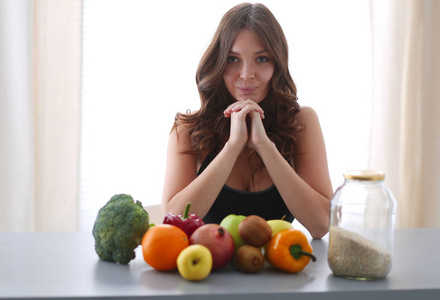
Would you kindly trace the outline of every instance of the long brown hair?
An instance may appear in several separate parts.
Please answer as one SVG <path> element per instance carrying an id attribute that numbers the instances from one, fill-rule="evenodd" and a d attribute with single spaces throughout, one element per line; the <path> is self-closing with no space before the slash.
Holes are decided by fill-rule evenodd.
<path id="1" fill-rule="evenodd" d="M 282 29 L 275 17 L 266 6 L 259 4 L 243 3 L 232 8 L 223 16 L 211 42 L 201 59 L 196 74 L 196 80 L 200 96 L 201 104 L 200 110 L 194 113 L 177 113 L 173 130 L 180 124 L 186 124 L 189 131 L 194 152 L 199 159 L 211 152 L 219 152 L 228 139 L 230 131 L 230 119 L 224 117 L 223 112 L 227 106 L 236 101 L 228 91 L 223 80 L 223 75 L 232 43 L 239 31 L 246 29 L 255 33 L 269 51 L 274 62 L 275 67 L 271 82 L 271 87 L 267 96 L 260 104 L 266 116 L 263 122 L 268 137 L 273 141 L 284 158 L 289 161 L 293 160 L 295 147 L 298 138 L 296 133 L 301 127 L 296 121 L 295 115 L 301 109 L 297 102 L 296 89 L 288 68 L 288 48 L 286 39 Z M 264 168 L 262 161 L 254 170 Z"/>

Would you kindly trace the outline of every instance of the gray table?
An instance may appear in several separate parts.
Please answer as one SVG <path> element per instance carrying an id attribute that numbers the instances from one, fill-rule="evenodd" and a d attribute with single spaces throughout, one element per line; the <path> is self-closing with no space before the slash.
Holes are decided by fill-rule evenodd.
<path id="1" fill-rule="evenodd" d="M 440 229 L 411 229 L 396 231 L 394 263 L 391 273 L 384 280 L 361 282 L 334 277 L 327 264 L 327 238 L 311 242 L 318 260 L 309 264 L 300 274 L 287 274 L 267 266 L 258 274 L 241 274 L 231 266 L 212 274 L 202 282 L 190 282 L 181 278 L 177 271 L 167 272 L 155 271 L 144 262 L 139 246 L 136 258 L 128 266 L 100 261 L 94 251 L 94 240 L 90 233 L 85 232 L 69 233 L 0 233 L 0 299 L 30 299 L 34 298 L 55 299 L 86 299 L 90 298 L 137 299 L 280 299 L 440 299 Z"/>

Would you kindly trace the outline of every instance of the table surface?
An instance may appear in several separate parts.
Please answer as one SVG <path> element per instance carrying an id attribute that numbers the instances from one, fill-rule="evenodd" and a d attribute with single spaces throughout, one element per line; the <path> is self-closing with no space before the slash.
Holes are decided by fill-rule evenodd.
<path id="1" fill-rule="evenodd" d="M 256 274 L 248 274 L 240 273 L 231 266 L 210 274 L 206 279 L 200 282 L 193 282 L 183 279 L 177 271 L 163 272 L 155 271 L 144 262 L 140 247 L 136 248 L 137 257 L 127 265 L 121 265 L 99 260 L 94 250 L 94 240 L 90 232 L 59 233 L 0 233 L 0 299 L 79 299 L 96 298 L 127 299 L 266 299 L 344 299 L 401 299 L 440 299 L 440 229 L 401 229 L 395 231 L 395 245 L 393 266 L 389 275 L 384 279 L 372 281 L 358 281 L 340 278 L 333 275 L 327 264 L 328 235 L 321 240 L 310 240 L 318 261 L 312 262 L 299 274 L 291 274 L 276 270 L 266 264 L 262 271 Z"/>

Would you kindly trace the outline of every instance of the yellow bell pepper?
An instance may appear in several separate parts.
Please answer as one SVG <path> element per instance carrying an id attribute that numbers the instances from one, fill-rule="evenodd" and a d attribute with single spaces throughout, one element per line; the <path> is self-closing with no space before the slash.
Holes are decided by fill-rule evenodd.
<path id="1" fill-rule="evenodd" d="M 281 231 L 271 238 L 267 246 L 265 253 L 265 257 L 269 264 L 279 269 L 292 273 L 296 273 L 302 271 L 312 258 L 312 261 L 316 261 L 316 257 L 312 254 L 313 252 L 312 248 L 309 243 L 305 234 L 298 230 L 294 229 L 286 229 Z"/>

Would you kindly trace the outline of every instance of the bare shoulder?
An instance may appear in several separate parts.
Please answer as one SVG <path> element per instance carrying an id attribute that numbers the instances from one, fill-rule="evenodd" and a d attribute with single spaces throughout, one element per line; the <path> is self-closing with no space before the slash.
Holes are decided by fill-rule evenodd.
<path id="1" fill-rule="evenodd" d="M 191 150 L 192 149 L 191 140 L 191 136 L 189 130 L 189 126 L 186 124 L 180 122 L 176 122 L 178 123 L 175 123 L 170 133 L 170 145 L 174 145 L 175 148 L 180 152 L 186 152 Z"/>
<path id="2" fill-rule="evenodd" d="M 298 149 L 298 153 L 310 153 L 318 151 L 324 148 L 324 142 L 321 128 L 318 116 L 316 112 L 313 108 L 307 106 L 303 106 L 297 115 L 297 119 L 300 124 L 304 126 L 304 130 L 298 132 L 299 140 Z"/>
<path id="3" fill-rule="evenodd" d="M 297 115 L 297 119 L 300 123 L 305 125 L 305 126 L 317 123 L 319 123 L 318 115 L 314 109 L 308 106 L 302 106 L 300 110 Z"/>

